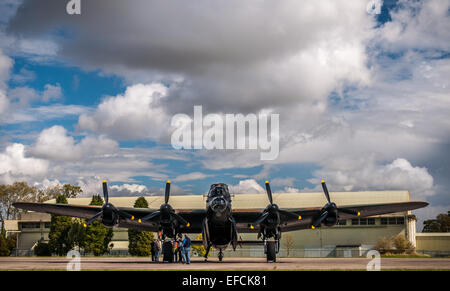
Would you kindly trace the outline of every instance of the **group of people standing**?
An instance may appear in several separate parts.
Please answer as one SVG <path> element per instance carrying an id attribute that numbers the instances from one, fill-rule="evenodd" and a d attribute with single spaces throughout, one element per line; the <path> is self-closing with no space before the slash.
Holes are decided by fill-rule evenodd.
<path id="1" fill-rule="evenodd" d="M 155 242 L 154 240 L 151 244 L 152 261 L 159 262 L 159 258 L 163 250 L 167 253 L 163 253 L 163 262 L 177 262 L 190 264 L 190 257 L 191 241 L 189 237 L 185 235 L 183 240 L 181 234 L 179 237 L 173 240 L 162 240 L 159 235 Z"/>

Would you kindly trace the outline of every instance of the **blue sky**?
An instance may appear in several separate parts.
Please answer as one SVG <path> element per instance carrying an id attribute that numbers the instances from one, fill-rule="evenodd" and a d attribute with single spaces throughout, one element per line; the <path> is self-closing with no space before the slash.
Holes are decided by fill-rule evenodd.
<path id="1" fill-rule="evenodd" d="M 1 5 L 0 36 L 0 182 L 7 183 L 22 180 L 41 187 L 63 183 L 79 184 L 88 196 L 100 190 L 100 179 L 109 179 L 114 195 L 152 195 L 162 193 L 165 179 L 172 179 L 176 194 L 203 194 L 213 182 L 228 182 L 237 193 L 263 193 L 264 180 L 271 179 L 275 192 L 320 192 L 320 179 L 326 179 L 332 191 L 383 190 L 407 189 L 414 199 L 432 202 L 431 207 L 418 213 L 424 217 L 446 211 L 450 204 L 447 179 L 450 169 L 441 159 L 447 160 L 450 128 L 446 119 L 449 108 L 449 1 L 382 1 L 381 14 L 368 13 L 368 1 L 295 1 L 274 5 L 270 1 L 245 8 L 240 1 L 228 1 L 218 8 L 218 4 L 199 1 L 198 6 L 173 1 L 182 8 L 174 10 L 170 4 L 142 2 L 98 1 L 96 5 L 86 5 L 81 16 L 66 15 L 63 1 L 52 0 L 42 4 L 27 0 L 9 0 Z M 238 150 L 224 151 L 176 150 L 170 145 L 171 119 L 177 112 L 192 116 L 193 105 L 202 105 L 205 114 L 243 114 L 269 112 L 280 114 L 280 154 L 274 161 L 261 161 L 258 151 Z"/>

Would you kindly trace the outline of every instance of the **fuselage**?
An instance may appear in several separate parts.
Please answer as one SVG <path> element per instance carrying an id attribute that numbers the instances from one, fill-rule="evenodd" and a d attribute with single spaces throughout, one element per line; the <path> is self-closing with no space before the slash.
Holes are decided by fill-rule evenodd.
<path id="1" fill-rule="evenodd" d="M 211 185 L 207 198 L 206 205 L 208 237 L 209 241 L 214 248 L 222 249 L 226 248 L 232 241 L 235 230 L 233 227 L 232 206 L 231 196 L 227 185 L 222 183 L 221 183 Z"/>

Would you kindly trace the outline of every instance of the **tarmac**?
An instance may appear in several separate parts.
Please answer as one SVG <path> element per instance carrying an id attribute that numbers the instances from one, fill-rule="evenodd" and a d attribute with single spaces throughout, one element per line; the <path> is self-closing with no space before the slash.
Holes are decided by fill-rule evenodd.
<path id="1" fill-rule="evenodd" d="M 265 258 L 251 258 L 225 257 L 221 263 L 217 258 L 211 258 L 206 262 L 201 258 L 195 257 L 191 259 L 191 264 L 152 262 L 150 258 L 130 257 L 80 257 L 80 270 L 234 270 L 232 271 L 241 270 L 366 270 L 368 265 L 372 267 L 374 262 L 364 258 L 277 258 L 277 263 L 267 263 Z M 66 270 L 69 262 L 69 266 L 75 266 L 74 261 L 64 257 L 0 257 L 0 270 Z M 450 258 L 381 258 L 379 266 L 383 270 L 450 270 Z"/>

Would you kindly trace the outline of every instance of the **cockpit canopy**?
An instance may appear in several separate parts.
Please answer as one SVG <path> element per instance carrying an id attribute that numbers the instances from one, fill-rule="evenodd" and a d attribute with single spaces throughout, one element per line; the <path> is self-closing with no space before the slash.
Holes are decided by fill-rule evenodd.
<path id="1" fill-rule="evenodd" d="M 221 196 L 228 200 L 230 197 L 228 186 L 229 185 L 227 185 L 223 183 L 219 183 L 215 184 L 212 184 L 209 191 L 208 196 L 209 198 Z"/>

